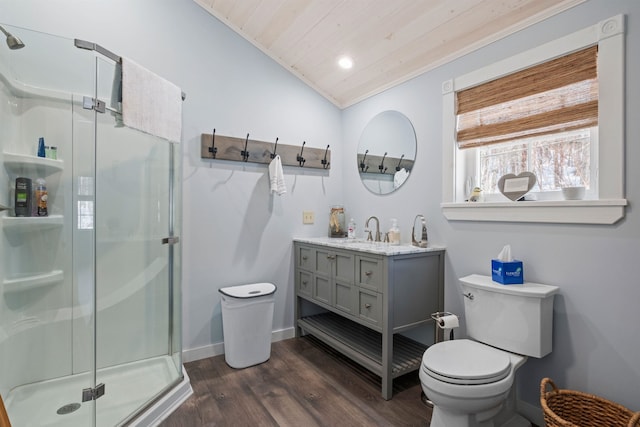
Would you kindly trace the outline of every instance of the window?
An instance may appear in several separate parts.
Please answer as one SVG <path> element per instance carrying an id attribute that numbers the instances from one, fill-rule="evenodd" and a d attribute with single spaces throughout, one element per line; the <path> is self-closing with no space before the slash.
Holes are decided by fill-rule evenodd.
<path id="1" fill-rule="evenodd" d="M 589 223 L 613 223 L 623 216 L 626 202 L 623 197 L 624 109 L 624 17 L 620 15 L 573 34 L 447 82 L 443 83 L 443 212 L 448 219 Z M 537 201 L 514 203 L 504 197 L 497 188 L 499 178 L 508 173 L 518 174 L 525 171 L 533 172 L 538 180 L 532 191 Z M 587 186 L 587 201 L 564 201 L 559 191 L 563 186 Z M 484 196 L 482 203 L 465 202 L 473 186 L 482 187 Z"/>

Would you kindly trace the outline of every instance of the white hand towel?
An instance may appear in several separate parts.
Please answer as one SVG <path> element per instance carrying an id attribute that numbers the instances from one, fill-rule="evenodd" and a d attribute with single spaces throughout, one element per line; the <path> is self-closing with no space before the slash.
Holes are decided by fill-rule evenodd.
<path id="1" fill-rule="evenodd" d="M 286 188 L 281 160 L 280 156 L 276 155 L 269 165 L 270 187 L 270 192 L 279 195 L 286 194 Z"/>
<path id="2" fill-rule="evenodd" d="M 404 168 L 402 168 L 394 174 L 394 188 L 398 188 L 405 182 L 409 175 L 409 172 Z"/>
<path id="3" fill-rule="evenodd" d="M 182 93 L 179 87 L 128 59 L 123 57 L 122 62 L 122 120 L 126 126 L 175 142 L 180 142 L 181 138 L 182 112 Z"/>

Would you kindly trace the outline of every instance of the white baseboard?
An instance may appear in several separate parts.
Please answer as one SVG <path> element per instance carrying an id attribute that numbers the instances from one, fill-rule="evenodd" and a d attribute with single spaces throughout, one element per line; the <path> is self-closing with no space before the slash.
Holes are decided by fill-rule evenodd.
<path id="1" fill-rule="evenodd" d="M 205 346 L 193 349 L 189 349 L 183 350 L 182 355 L 183 363 L 186 363 L 211 357 L 224 354 L 224 345 L 223 341 L 218 343 L 215 343 Z M 272 332 L 271 342 L 275 342 L 295 337 L 295 328 L 292 327 Z"/>
<path id="2" fill-rule="evenodd" d="M 543 412 L 541 407 L 537 406 L 521 400 L 517 400 L 516 404 L 518 413 L 524 416 L 536 425 L 541 427 L 545 425 L 543 416 Z"/>

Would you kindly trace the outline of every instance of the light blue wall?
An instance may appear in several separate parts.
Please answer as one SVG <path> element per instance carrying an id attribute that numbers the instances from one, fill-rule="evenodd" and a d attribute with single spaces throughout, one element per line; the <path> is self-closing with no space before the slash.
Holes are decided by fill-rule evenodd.
<path id="1" fill-rule="evenodd" d="M 487 273 L 489 260 L 508 242 L 517 256 L 525 260 L 526 279 L 562 287 L 555 304 L 554 353 L 541 360 L 530 360 L 520 371 L 520 397 L 537 406 L 540 377 L 550 376 L 562 386 L 600 394 L 640 411 L 637 387 L 640 382 L 640 341 L 638 337 L 640 286 L 635 266 L 640 252 L 640 215 L 634 205 L 640 198 L 640 173 L 634 162 L 640 158 L 640 123 L 637 119 L 640 112 L 640 82 L 627 78 L 627 106 L 626 191 L 630 203 L 625 219 L 612 226 L 457 222 L 446 222 L 440 211 L 442 178 L 441 119 L 441 82 L 621 13 L 627 13 L 627 76 L 640 76 L 640 3 L 636 0 L 593 0 L 340 112 L 340 111 L 189 0 L 20 0 L 0 0 L 0 21 L 65 36 L 92 40 L 119 54 L 128 57 L 181 86 L 187 94 L 183 122 L 184 204 L 183 261 L 184 349 L 206 348 L 222 340 L 218 287 L 256 281 L 271 281 L 278 285 L 274 330 L 293 326 L 292 237 L 325 235 L 329 205 L 342 202 L 361 228 L 368 215 L 378 215 L 386 228 L 391 217 L 397 217 L 406 242 L 413 218 L 418 212 L 427 215 L 430 242 L 446 245 L 446 307 L 461 314 L 462 302 L 456 278 L 472 273 Z M 361 185 L 355 165 L 358 137 L 371 117 L 389 108 L 403 112 L 413 122 L 418 140 L 417 160 L 411 176 L 399 191 L 385 196 L 373 195 Z M 214 126 L 219 134 L 269 140 L 279 137 L 281 143 L 294 144 L 306 139 L 308 147 L 332 146 L 332 168 L 330 174 L 287 167 L 285 171 L 288 194 L 278 199 L 269 197 L 265 166 L 199 160 L 199 136 Z M 304 227 L 301 222 L 301 210 L 315 210 L 317 224 Z"/>
<path id="2" fill-rule="evenodd" d="M 525 260 L 525 276 L 527 280 L 560 286 L 561 292 L 555 302 L 554 351 L 544 359 L 530 359 L 520 372 L 520 398 L 533 405 L 539 405 L 539 382 L 545 375 L 553 378 L 559 386 L 595 393 L 612 399 L 635 410 L 640 410 L 640 339 L 637 327 L 640 323 L 640 281 L 636 267 L 640 259 L 640 214 L 635 206 L 640 197 L 640 172 L 636 164 L 640 156 L 640 123 L 637 118 L 640 113 L 640 84 L 636 76 L 640 75 L 640 3 L 636 0 L 591 0 L 573 9 L 477 51 L 349 108 L 343 112 L 343 126 L 345 199 L 350 201 L 360 222 L 373 213 L 383 218 L 398 217 L 405 233 L 409 232 L 413 217 L 418 213 L 424 213 L 428 220 L 430 241 L 447 246 L 445 306 L 448 310 L 461 314 L 463 305 L 461 292 L 456 278 L 474 273 L 489 274 L 489 261 L 506 244 L 511 244 L 515 257 Z M 441 139 L 442 117 L 441 84 L 445 81 L 593 24 L 620 13 L 627 14 L 626 179 L 626 195 L 630 205 L 623 220 L 609 226 L 474 222 L 449 222 L 442 215 L 439 207 L 442 197 L 442 154 Z M 398 192 L 386 196 L 373 196 L 359 182 L 355 164 L 358 139 L 368 120 L 379 112 L 394 108 L 407 115 L 415 126 L 418 142 L 417 160 L 411 177 Z"/>

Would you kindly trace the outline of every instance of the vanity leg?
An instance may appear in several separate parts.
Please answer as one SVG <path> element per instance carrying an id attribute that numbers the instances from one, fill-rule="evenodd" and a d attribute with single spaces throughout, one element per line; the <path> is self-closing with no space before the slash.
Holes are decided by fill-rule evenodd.
<path id="1" fill-rule="evenodd" d="M 392 364 L 393 356 L 393 334 L 388 331 L 382 335 L 382 396 L 385 400 L 389 400 L 392 398 L 393 390 Z"/>

